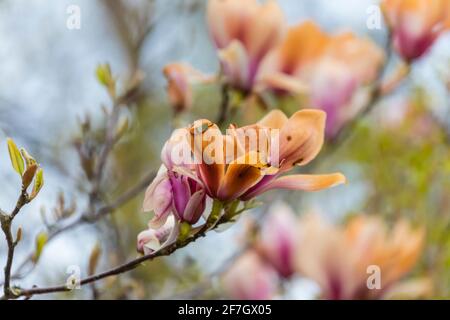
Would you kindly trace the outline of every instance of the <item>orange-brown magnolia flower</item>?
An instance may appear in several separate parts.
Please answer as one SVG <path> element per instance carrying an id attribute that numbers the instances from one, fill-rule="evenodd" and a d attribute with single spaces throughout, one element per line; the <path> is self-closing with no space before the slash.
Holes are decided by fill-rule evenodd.
<path id="1" fill-rule="evenodd" d="M 450 1 L 446 0 L 383 0 L 381 4 L 387 21 L 392 30 L 394 46 L 398 52 L 405 60 L 410 61 L 418 58 L 427 52 L 439 35 L 445 31 L 450 29 Z"/>
<path id="2" fill-rule="evenodd" d="M 188 110 L 192 107 L 193 99 L 192 85 L 211 82 L 212 78 L 200 72 L 187 64 L 181 63 L 172 63 L 167 65 L 163 68 L 163 72 L 168 82 L 167 91 L 169 100 L 171 104 L 175 109 L 176 112 L 179 112 Z"/>
<path id="3" fill-rule="evenodd" d="M 371 299 L 382 298 L 389 292 L 395 291 L 398 281 L 411 270 L 417 261 L 421 253 L 424 240 L 424 233 L 422 229 L 415 230 L 405 221 L 398 221 L 390 231 L 381 219 L 375 217 L 359 216 L 354 218 L 343 228 L 330 225 L 317 216 L 307 216 L 301 219 L 296 259 L 298 272 L 318 283 L 322 291 L 322 297 L 326 299 Z M 368 279 L 370 275 L 379 271 L 379 287 L 368 287 Z"/>
<path id="4" fill-rule="evenodd" d="M 304 94 L 309 98 L 311 106 L 327 111 L 327 135 L 334 135 L 341 126 L 351 115 L 351 110 L 345 107 L 350 103 L 356 90 L 362 85 L 367 84 L 376 78 L 379 70 L 384 60 L 384 54 L 381 49 L 367 39 L 359 38 L 349 32 L 333 36 L 325 33 L 314 23 L 308 21 L 290 29 L 283 43 L 269 54 L 263 63 L 259 74 L 257 91 L 271 90 L 276 93 Z"/>
<path id="5" fill-rule="evenodd" d="M 282 39 L 284 28 L 284 17 L 282 12 L 277 3 L 272 0 L 267 1 L 263 4 L 259 4 L 257 0 L 208 0 L 207 19 L 211 35 L 216 46 L 219 50 L 219 56 L 222 64 L 223 70 L 228 82 L 233 86 L 248 92 L 252 87 L 261 61 L 268 52 Z"/>
<path id="6" fill-rule="evenodd" d="M 296 112 L 289 120 L 280 110 L 273 110 L 257 124 L 241 128 L 231 127 L 224 136 L 215 124 L 207 120 L 198 121 L 191 126 L 190 131 L 193 138 L 192 149 L 199 163 L 196 165 L 198 178 L 203 182 L 209 196 L 224 201 L 228 201 L 237 199 L 248 200 L 266 191 L 273 189 L 284 189 L 312 191 L 328 188 L 345 182 L 345 177 L 339 173 L 324 175 L 294 175 L 280 176 L 297 165 L 305 165 L 315 158 L 323 145 L 326 114 L 322 111 L 316 110 L 303 110 Z M 258 142 L 255 146 L 248 142 L 253 135 Z M 262 144 L 266 138 L 271 143 Z"/>

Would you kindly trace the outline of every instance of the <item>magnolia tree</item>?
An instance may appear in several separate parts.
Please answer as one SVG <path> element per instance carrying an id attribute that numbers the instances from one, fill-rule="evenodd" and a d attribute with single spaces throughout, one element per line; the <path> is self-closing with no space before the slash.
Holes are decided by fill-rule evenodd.
<path id="1" fill-rule="evenodd" d="M 163 68 L 162 73 L 167 80 L 167 96 L 173 111 L 172 131 L 160 153 L 161 163 L 130 188 L 112 200 L 105 198 L 105 179 L 111 169 L 108 164 L 119 143 L 128 137 L 131 128 L 127 112 L 142 95 L 143 72 L 136 66 L 127 81 L 120 81 L 108 64 L 98 66 L 95 74 L 110 96 L 111 105 L 105 108 L 105 119 L 99 135 L 89 118 L 81 122 L 81 133 L 74 143 L 84 175 L 88 202 L 85 208 L 67 207 L 62 198 L 57 209 L 59 218 L 36 237 L 36 246 L 23 261 L 16 262 L 14 252 L 21 245 L 22 229 L 13 232 L 15 218 L 27 204 L 37 197 L 43 185 L 44 175 L 40 163 L 8 138 L 7 144 L 12 167 L 20 176 L 22 184 L 16 206 L 10 211 L 0 211 L 0 219 L 7 246 L 7 256 L 2 285 L 4 299 L 30 298 L 37 295 L 64 292 L 90 284 L 96 298 L 101 297 L 95 285 L 103 279 L 123 274 L 180 250 L 214 230 L 240 223 L 239 216 L 252 216 L 249 210 L 259 207 L 258 219 L 249 219 L 242 233 L 241 249 L 215 273 L 220 280 L 220 296 L 242 299 L 269 299 L 280 296 L 288 283 L 298 276 L 313 280 L 319 287 L 318 297 L 325 299 L 377 299 L 402 296 L 413 297 L 432 297 L 432 278 L 421 276 L 402 281 L 403 277 L 415 267 L 427 245 L 426 227 L 413 224 L 407 215 L 387 220 L 381 211 L 351 216 L 341 225 L 334 225 L 315 212 L 296 212 L 286 203 L 267 204 L 265 193 L 293 191 L 300 194 L 353 183 L 340 172 L 320 173 L 320 162 L 331 158 L 342 145 L 364 133 L 357 127 L 384 97 L 393 93 L 408 76 L 415 62 L 427 54 L 435 41 L 450 28 L 450 3 L 446 0 L 381 0 L 381 8 L 389 30 L 385 48 L 352 32 L 328 33 L 312 20 L 288 26 L 282 10 L 276 1 L 236 0 L 207 0 L 206 21 L 221 69 L 214 74 L 205 74 L 187 63 L 173 62 Z M 136 237 L 138 257 L 100 272 L 96 269 L 102 252 L 98 245 L 89 256 L 89 275 L 84 278 L 71 277 L 67 282 L 50 286 L 24 287 L 19 280 L 39 263 L 44 246 L 57 236 L 81 224 L 92 224 L 104 219 L 145 191 L 142 209 L 149 222 Z M 209 107 L 217 112 L 214 121 L 196 116 L 197 92 L 208 87 L 220 87 L 220 102 Z M 203 292 L 209 288 L 209 281 L 197 283 L 193 292 Z M 141 34 L 137 44 L 150 29 Z M 370 143 L 358 147 L 371 148 Z"/>

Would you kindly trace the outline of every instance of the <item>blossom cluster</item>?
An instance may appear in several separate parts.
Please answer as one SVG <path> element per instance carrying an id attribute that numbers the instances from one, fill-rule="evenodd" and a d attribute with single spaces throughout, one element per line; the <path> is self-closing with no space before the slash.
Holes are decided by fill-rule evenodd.
<path id="1" fill-rule="evenodd" d="M 220 65 L 220 71 L 215 75 L 206 75 L 185 63 L 175 62 L 165 66 L 163 72 L 168 82 L 167 91 L 170 102 L 177 113 L 190 110 L 194 104 L 193 88 L 197 85 L 214 83 L 222 85 L 224 89 L 238 92 L 246 100 L 263 101 L 268 95 L 278 102 L 287 96 L 301 102 L 298 110 L 288 115 L 274 107 L 258 122 L 240 126 L 231 123 L 224 134 L 221 129 L 222 123 L 202 119 L 174 130 L 161 151 L 162 165 L 146 192 L 142 210 L 153 213 L 146 230 L 138 235 L 138 252 L 152 254 L 177 241 L 182 241 L 199 230 L 211 230 L 220 219 L 229 223 L 246 208 L 246 204 L 262 194 L 275 189 L 317 191 L 345 183 L 346 179 L 342 173 L 322 174 L 298 174 L 296 168 L 309 164 L 318 154 L 327 138 L 334 138 L 355 114 L 354 102 L 360 92 L 371 92 L 366 99 L 382 92 L 383 67 L 389 62 L 385 51 L 370 39 L 349 32 L 327 33 L 311 20 L 288 27 L 283 13 L 276 1 L 238 0 L 208 0 L 206 20 Z M 329 299 L 383 298 L 400 291 L 400 279 L 409 272 L 419 258 L 424 240 L 424 231 L 413 227 L 402 219 L 389 228 L 382 219 L 363 215 L 353 218 L 343 226 L 333 226 L 314 214 L 297 218 L 287 209 L 272 210 L 264 221 L 255 243 L 224 277 L 224 285 L 231 297 L 247 299 L 266 299 L 276 297 L 281 279 L 290 279 L 298 275 L 314 280 L 321 289 L 320 297 Z M 381 5 L 393 47 L 406 66 L 425 55 L 440 35 L 450 29 L 450 2 L 446 0 L 382 0 Z M 367 283 L 367 271 L 369 266 L 376 266 L 382 273 L 381 289 L 371 290 Z M 428 286 L 416 285 L 417 294 L 423 293 Z"/>
<path id="2" fill-rule="evenodd" d="M 288 26 L 283 13 L 276 1 L 271 0 L 261 4 L 255 0 L 209 0 L 207 11 L 208 27 L 220 61 L 221 71 L 219 76 L 207 76 L 184 63 L 171 63 L 164 68 L 165 75 L 168 80 L 168 92 L 171 103 L 178 110 L 189 110 L 193 103 L 192 86 L 196 84 L 209 83 L 220 80 L 247 96 L 256 96 L 261 97 L 268 93 L 281 97 L 288 95 L 306 98 L 307 105 L 327 112 L 327 137 L 333 137 L 346 122 L 353 117 L 360 106 L 355 101 L 358 97 L 357 93 L 379 79 L 382 67 L 386 59 L 384 51 L 370 39 L 358 36 L 351 32 L 342 32 L 335 34 L 325 33 L 314 21 L 305 21 L 293 26 Z M 408 63 L 423 56 L 442 33 L 450 29 L 450 3 L 446 0 L 433 0 L 430 5 L 428 0 L 382 0 L 381 6 L 392 35 L 392 42 L 399 55 Z"/>
<path id="3" fill-rule="evenodd" d="M 414 266 L 421 254 L 424 242 L 424 228 L 415 228 L 404 220 L 397 221 L 390 229 L 380 217 L 361 215 L 356 216 L 348 221 L 345 226 L 334 226 L 318 214 L 310 214 L 297 218 L 288 205 L 280 203 L 272 207 L 252 247 L 234 263 L 233 267 L 224 275 L 223 284 L 230 297 L 238 299 L 271 299 L 280 294 L 280 280 L 290 280 L 299 276 L 313 280 L 320 288 L 320 299 L 375 299 L 407 296 L 411 298 L 423 297 L 431 292 L 431 285 L 425 278 L 400 281 Z"/>

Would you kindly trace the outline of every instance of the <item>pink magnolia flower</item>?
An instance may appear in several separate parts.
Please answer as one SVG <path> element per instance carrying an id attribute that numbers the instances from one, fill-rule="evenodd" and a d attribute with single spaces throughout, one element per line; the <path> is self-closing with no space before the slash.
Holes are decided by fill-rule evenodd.
<path id="1" fill-rule="evenodd" d="M 394 46 L 397 51 L 405 60 L 410 61 L 419 58 L 425 54 L 433 44 L 440 34 L 450 29 L 450 2 L 446 0 L 383 0 L 381 4 L 387 21 L 392 31 Z"/>
<path id="2" fill-rule="evenodd" d="M 260 64 L 265 55 L 282 39 L 284 28 L 284 19 L 283 14 L 277 3 L 272 0 L 267 1 L 263 4 L 259 4 L 257 0 L 208 0 L 207 19 L 211 35 L 217 48 L 219 49 L 219 55 L 226 78 L 229 83 L 236 88 L 243 90 L 247 92 L 251 90 Z"/>
<path id="3" fill-rule="evenodd" d="M 167 65 L 163 68 L 163 72 L 168 82 L 167 91 L 169 100 L 171 104 L 175 109 L 175 112 L 182 112 L 191 109 L 193 102 L 193 93 L 192 86 L 198 84 L 205 84 L 212 81 L 213 77 L 204 74 L 187 64 L 181 63 L 172 63 Z"/>
<path id="4" fill-rule="evenodd" d="M 307 95 L 311 107 L 323 109 L 327 114 L 327 121 L 326 130 L 327 136 L 333 136 L 339 129 L 352 115 L 352 111 L 349 105 L 357 89 L 375 79 L 384 59 L 384 52 L 369 40 L 357 37 L 351 33 L 344 33 L 333 36 L 326 34 L 314 22 L 305 22 L 289 30 L 286 38 L 283 43 L 269 54 L 262 64 L 261 71 L 258 77 L 258 91 L 270 90 L 278 94 Z"/>
<path id="5" fill-rule="evenodd" d="M 276 204 L 270 209 L 270 213 L 265 219 L 256 245 L 258 251 L 277 271 L 283 278 L 288 278 L 295 273 L 295 259 L 297 232 L 297 224 L 295 215 L 287 205 L 283 204 Z"/>
<path id="6" fill-rule="evenodd" d="M 143 208 L 144 212 L 154 211 L 154 217 L 149 224 L 152 228 L 158 228 L 164 224 L 171 213 L 181 222 L 186 222 L 190 224 L 195 224 L 200 218 L 205 209 L 206 196 L 206 192 L 202 183 L 192 174 L 185 175 L 177 171 L 176 166 L 172 161 L 172 149 L 179 141 L 182 131 L 176 131 L 163 148 L 161 156 L 163 163 L 156 177 L 147 189 L 144 200 Z M 180 163 L 179 166 L 184 168 L 185 173 L 192 173 L 191 166 Z"/>
<path id="7" fill-rule="evenodd" d="M 248 300 L 265 300 L 273 298 L 277 291 L 278 279 L 276 272 L 270 265 L 264 262 L 257 253 L 253 251 L 250 251 L 239 258 L 227 272 L 223 278 L 223 286 L 228 295 L 233 299 Z"/>
<path id="8" fill-rule="evenodd" d="M 414 229 L 405 221 L 399 221 L 390 230 L 381 219 L 375 217 L 359 216 L 350 220 L 346 226 L 340 227 L 329 224 L 317 216 L 307 216 L 301 220 L 300 225 L 296 259 L 297 271 L 301 274 L 317 282 L 322 291 L 322 297 L 326 299 L 376 299 L 383 298 L 387 292 L 394 292 L 401 278 L 410 271 L 417 261 L 422 250 L 424 239 L 424 233 L 422 229 Z M 368 288 L 368 279 L 371 273 L 378 270 L 379 274 L 379 287 Z M 422 291 L 415 287 L 416 292 Z"/>

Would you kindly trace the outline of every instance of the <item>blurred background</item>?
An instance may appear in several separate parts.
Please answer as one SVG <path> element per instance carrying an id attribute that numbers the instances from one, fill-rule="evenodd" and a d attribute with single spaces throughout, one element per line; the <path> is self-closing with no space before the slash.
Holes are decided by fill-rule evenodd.
<path id="1" fill-rule="evenodd" d="M 114 199 L 150 171 L 159 168 L 161 147 L 171 133 L 173 112 L 165 93 L 165 80 L 161 71 L 165 64 L 175 61 L 187 62 L 205 73 L 215 73 L 219 67 L 216 52 L 210 39 L 205 19 L 206 0 L 70 0 L 0 0 L 0 176 L 1 182 L 0 207 L 6 210 L 13 208 L 21 183 L 9 164 L 5 137 L 11 137 L 38 159 L 45 172 L 46 184 L 38 198 L 23 210 L 14 225 L 24 227 L 24 236 L 17 250 L 15 269 L 34 250 L 36 235 L 46 230 L 44 219 L 52 221 L 63 194 L 66 207 L 84 208 L 87 202 L 85 179 L 73 142 L 80 136 L 80 122 L 89 115 L 93 127 L 102 129 L 104 114 L 102 107 L 110 105 L 109 97 L 94 75 L 97 65 L 108 62 L 121 81 L 140 69 L 146 74 L 142 86 L 129 111 L 130 130 L 114 151 L 106 173 L 107 199 Z M 441 37 L 427 56 L 414 63 L 411 75 L 395 93 L 384 98 L 370 115 L 356 127 L 354 132 L 331 157 L 315 159 L 315 172 L 343 172 L 350 182 L 345 186 L 317 193 L 273 192 L 265 196 L 266 203 L 286 202 L 298 214 L 314 211 L 335 222 L 363 212 L 384 215 L 388 220 L 404 216 L 427 229 L 426 249 L 413 273 L 431 277 L 435 286 L 434 298 L 450 298 L 450 92 L 450 34 Z M 137 299 L 224 297 L 218 278 L 206 290 L 202 284 L 205 278 L 210 277 L 239 249 L 247 218 L 258 218 L 265 209 L 253 209 L 230 228 L 216 232 L 169 257 L 150 262 L 130 273 L 100 282 L 97 289 L 85 288 L 66 294 L 57 294 L 38 298 L 109 298 Z M 23 278 L 14 281 L 25 287 L 65 283 L 69 266 L 79 266 L 82 276 L 87 276 L 90 254 L 97 244 L 102 251 L 98 271 L 138 256 L 136 249 L 136 235 L 146 227 L 149 215 L 141 212 L 142 193 L 112 215 L 94 224 L 85 224 L 57 236 L 46 245 L 36 266 L 26 265 Z M 386 28 L 369 30 L 366 25 L 368 7 L 379 1 L 353 0 L 326 1 L 308 0 L 278 0 L 291 25 L 312 17 L 325 30 L 331 32 L 350 30 L 369 37 L 383 47 L 386 40 Z M 195 92 L 193 113 L 188 117 L 215 117 L 220 97 L 220 88 L 207 86 Z M 306 299 L 315 297 L 318 289 L 314 282 L 298 277 L 288 283 L 280 298 Z M 81 11 L 81 28 L 71 30 L 66 27 L 69 5 L 77 5 Z M 4 265 L 6 244 L 0 239 L 0 264 Z"/>

